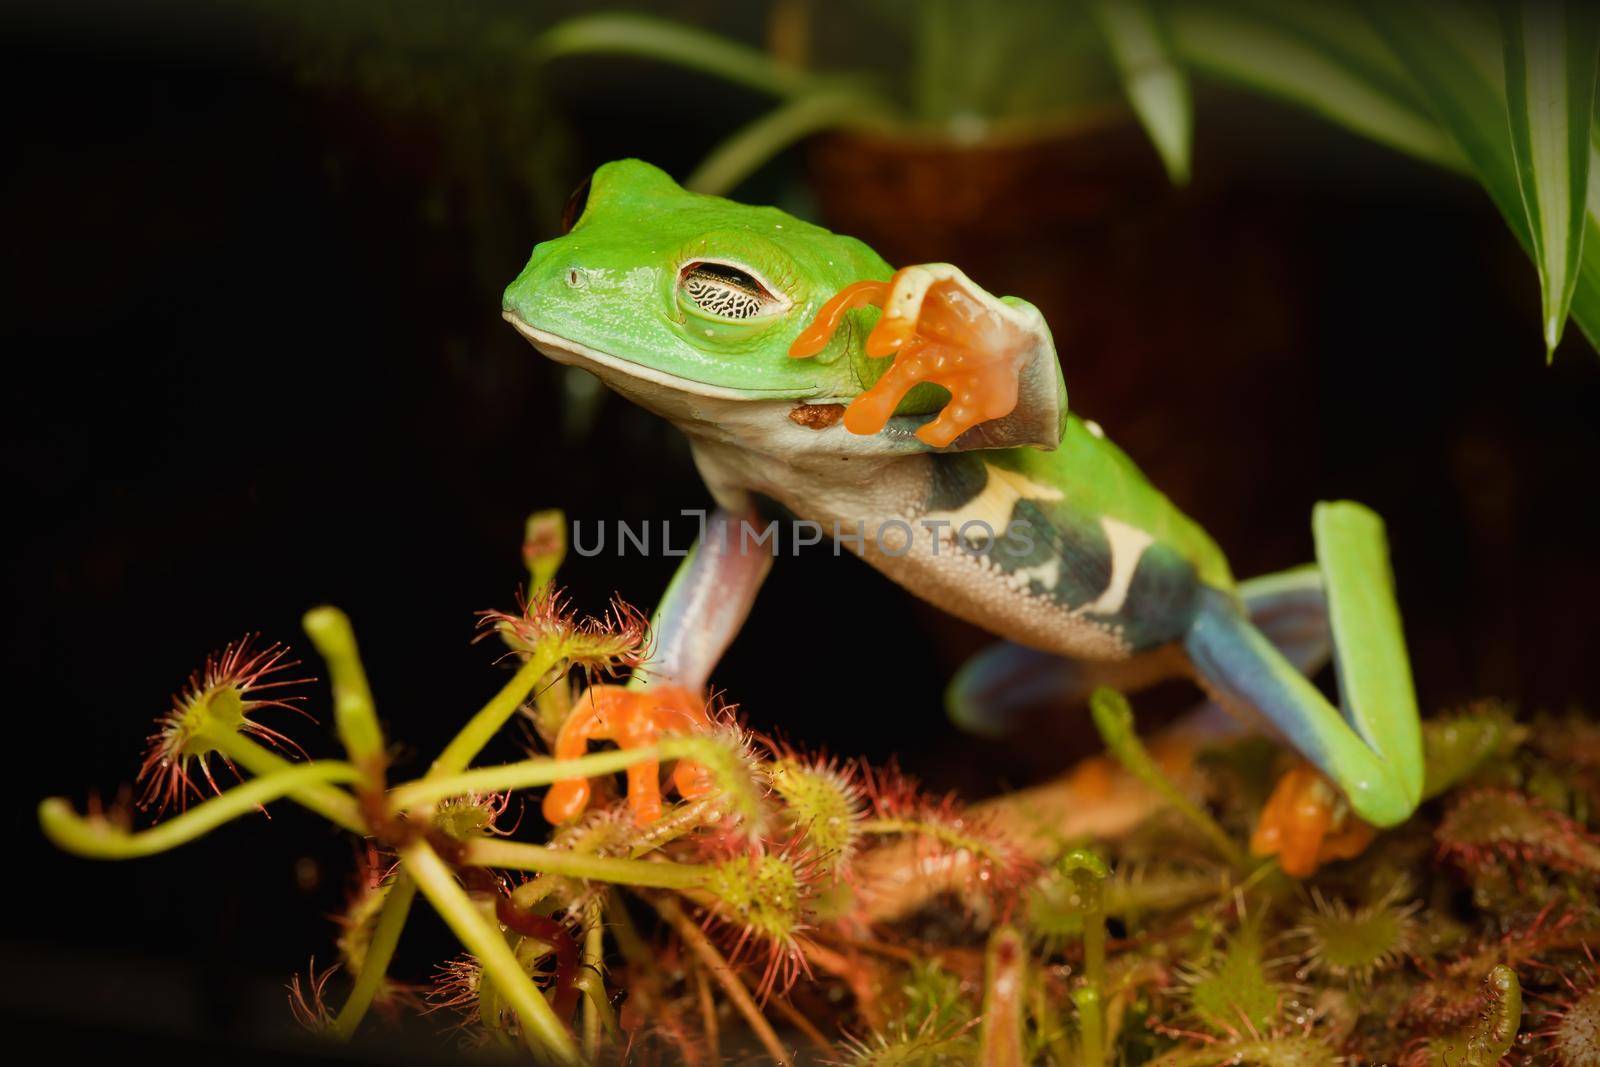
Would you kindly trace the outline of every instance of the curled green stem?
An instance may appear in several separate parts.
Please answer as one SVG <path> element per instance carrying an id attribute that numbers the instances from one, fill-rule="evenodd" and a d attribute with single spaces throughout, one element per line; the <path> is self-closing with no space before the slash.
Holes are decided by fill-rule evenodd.
<path id="1" fill-rule="evenodd" d="M 382 985 L 406 922 L 416 893 L 416 882 L 403 870 L 388 887 L 357 979 L 346 1001 L 332 1024 L 331 1033 L 340 1040 L 348 1040 L 356 1031 Z"/>
<path id="2" fill-rule="evenodd" d="M 1094 722 L 1107 748 L 1123 767 L 1175 809 L 1200 832 L 1224 860 L 1237 871 L 1248 873 L 1252 865 L 1243 851 L 1211 816 L 1196 805 L 1175 786 L 1160 769 L 1137 736 L 1131 707 L 1123 694 L 1103 686 L 1090 695 L 1090 708 Z"/>
<path id="3" fill-rule="evenodd" d="M 400 858 L 404 868 L 466 949 L 477 958 L 487 979 L 518 1017 L 524 1038 L 533 1053 L 567 1066 L 581 1064 L 581 1055 L 566 1028 L 522 966 L 500 930 L 478 909 L 456 880 L 451 870 L 427 843 L 419 840 L 400 848 Z"/>
<path id="4" fill-rule="evenodd" d="M 295 787 L 284 795 L 353 833 L 366 835 L 367 828 L 355 798 L 345 791 L 327 782 L 312 781 Z M 237 732 L 226 732 L 208 738 L 218 751 L 258 778 L 268 777 L 303 764 L 291 762 Z"/>
<path id="5" fill-rule="evenodd" d="M 78 815 L 64 798 L 50 798 L 40 803 L 38 813 L 42 831 L 57 847 L 80 856 L 101 859 L 126 859 L 152 855 L 192 841 L 229 821 L 254 811 L 266 804 L 318 784 L 355 781 L 360 775 L 353 765 L 340 761 L 322 761 L 299 764 L 286 764 L 284 768 L 235 787 L 183 813 L 143 831 L 129 832 L 100 819 L 94 821 Z"/>

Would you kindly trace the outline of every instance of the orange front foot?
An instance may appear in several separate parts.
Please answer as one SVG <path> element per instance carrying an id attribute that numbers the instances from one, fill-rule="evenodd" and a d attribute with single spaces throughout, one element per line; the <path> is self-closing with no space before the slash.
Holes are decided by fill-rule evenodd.
<path id="1" fill-rule="evenodd" d="M 678 686 L 657 685 L 640 691 L 614 685 L 595 685 L 584 692 L 561 727 L 555 746 L 556 759 L 573 759 L 586 754 L 590 741 L 611 740 L 624 750 L 653 745 L 662 735 L 707 730 L 710 726 L 703 699 L 696 693 Z M 643 827 L 661 815 L 662 801 L 658 763 L 652 760 L 633 765 L 627 772 L 627 802 L 635 824 Z M 545 819 L 554 825 L 575 819 L 586 810 L 592 791 L 588 778 L 557 781 L 546 794 L 542 807 Z M 697 765 L 681 760 L 674 770 L 673 782 L 682 797 L 699 796 L 709 788 Z"/>
<path id="2" fill-rule="evenodd" d="M 1295 878 L 1310 877 L 1322 863 L 1355 857 L 1375 838 L 1375 829 L 1349 812 L 1333 786 L 1310 763 L 1301 763 L 1280 778 L 1261 814 L 1249 846 L 1256 857 L 1276 855 L 1282 871 Z"/>
<path id="3" fill-rule="evenodd" d="M 996 299 L 947 263 L 901 268 L 889 282 L 865 281 L 846 286 L 827 302 L 791 346 L 790 356 L 803 359 L 822 352 L 849 309 L 875 305 L 885 310 L 865 343 L 869 357 L 895 356 L 894 361 L 872 387 L 853 399 L 842 420 L 848 432 L 864 435 L 879 433 L 910 390 L 925 381 L 946 388 L 952 397 L 936 418 L 919 429 L 916 436 L 930 446 L 945 447 L 974 425 L 1009 415 L 1017 406 L 1021 373 L 1038 351 L 1037 325 L 1024 313 Z"/>

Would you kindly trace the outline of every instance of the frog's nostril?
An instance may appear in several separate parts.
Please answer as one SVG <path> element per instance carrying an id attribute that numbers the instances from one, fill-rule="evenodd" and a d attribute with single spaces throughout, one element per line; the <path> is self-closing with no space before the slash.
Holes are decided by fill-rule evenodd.
<path id="1" fill-rule="evenodd" d="M 570 267 L 567 272 L 566 276 L 567 284 L 573 288 L 584 288 L 588 283 L 588 279 L 587 272 L 580 268 Z"/>

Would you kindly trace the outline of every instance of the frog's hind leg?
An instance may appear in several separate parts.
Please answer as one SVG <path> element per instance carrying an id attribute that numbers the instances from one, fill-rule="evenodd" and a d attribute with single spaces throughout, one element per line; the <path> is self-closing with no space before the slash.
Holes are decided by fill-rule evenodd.
<path id="1" fill-rule="evenodd" d="M 699 538 L 678 569 L 652 619 L 652 651 L 625 686 L 595 685 L 587 689 L 560 729 L 554 745 L 556 758 L 569 759 L 583 755 L 592 741 L 609 740 L 626 749 L 650 746 L 660 735 L 708 728 L 705 691 L 711 672 L 742 626 L 773 560 L 771 549 L 746 536 L 746 523 L 755 517 L 721 509 L 709 516 Z M 628 803 L 636 823 L 643 826 L 658 817 L 662 809 L 658 766 L 653 761 L 634 765 L 628 772 Z M 556 782 L 547 793 L 542 810 L 550 823 L 564 823 L 583 814 L 592 790 L 585 778 Z M 680 760 L 671 777 L 681 797 L 697 796 L 711 788 L 700 767 Z"/>
<path id="2" fill-rule="evenodd" d="M 966 732 L 985 737 L 1004 737 L 1025 728 L 1030 712 L 1083 706 L 1092 692 L 1103 685 L 1130 694 L 1179 673 L 1159 659 L 1095 662 L 1070 659 L 1009 642 L 997 642 L 974 655 L 958 670 L 946 692 L 946 709 L 953 722 Z M 1313 565 L 1241 582 L 1238 592 L 1250 621 L 1302 674 L 1313 675 L 1326 665 L 1331 654 L 1331 638 L 1320 570 Z M 1184 734 L 1214 736 L 1236 731 L 1236 721 L 1210 700 L 1185 713 L 1176 729 Z"/>
<path id="3" fill-rule="evenodd" d="M 667 684 L 698 691 L 705 689 L 714 668 L 743 625 L 772 563 L 772 549 L 754 539 L 748 531 L 757 518 L 753 513 L 743 514 L 719 507 L 706 521 L 698 540 L 676 572 L 652 618 L 652 650 L 648 659 L 635 674 L 630 689 Z"/>
<path id="4" fill-rule="evenodd" d="M 1421 798 L 1422 778 L 1420 726 L 1393 589 L 1381 519 L 1360 505 L 1344 502 L 1317 505 L 1313 524 L 1343 707 L 1338 710 L 1223 592 L 1208 591 L 1184 644 L 1200 681 L 1225 706 L 1265 720 L 1341 790 L 1353 813 L 1374 826 L 1392 826 L 1409 816 Z M 1331 845 L 1354 848 L 1357 842 L 1339 838 L 1340 816 L 1330 788 L 1313 774 L 1304 771 L 1285 777 L 1268 808 L 1253 844 L 1260 852 L 1278 852 L 1283 868 L 1293 874 L 1310 873 Z"/>

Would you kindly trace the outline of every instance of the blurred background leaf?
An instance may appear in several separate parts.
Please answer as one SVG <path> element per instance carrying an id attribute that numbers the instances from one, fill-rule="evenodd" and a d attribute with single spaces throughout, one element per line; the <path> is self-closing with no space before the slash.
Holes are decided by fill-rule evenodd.
<path id="1" fill-rule="evenodd" d="M 1089 0 L 1115 62 L 1130 103 L 1160 155 L 1172 183 L 1185 184 L 1189 178 L 1193 117 L 1187 76 L 1177 64 L 1166 27 L 1146 0 Z"/>
<path id="2" fill-rule="evenodd" d="M 1593 3 L 1568 3 L 1555 0 L 1522 0 L 1502 5 L 1507 106 L 1513 156 L 1542 289 L 1547 356 L 1553 355 L 1567 319 L 1581 261 L 1595 87 L 1597 43 L 1600 39 L 1600 11 Z"/>
<path id="3" fill-rule="evenodd" d="M 1485 0 L 1396 4 L 1375 0 L 1200 0 L 1079 0 L 982 5 L 956 0 L 885 0 L 853 6 L 793 0 L 773 6 L 771 44 L 766 52 L 696 28 L 636 15 L 591 14 L 558 25 L 542 38 L 540 50 L 550 60 L 599 53 L 628 54 L 676 64 L 781 98 L 777 110 L 734 133 L 693 173 L 695 189 L 727 194 L 790 144 L 824 130 L 843 128 L 972 144 L 1102 123 L 1120 90 L 1176 185 L 1190 179 L 1193 112 L 1186 68 L 1305 107 L 1364 136 L 1479 181 L 1535 263 L 1542 291 L 1542 335 L 1551 356 L 1570 312 L 1593 344 L 1600 344 L 1600 279 L 1584 249 L 1584 234 L 1596 225 L 1588 184 L 1599 17 L 1591 5 L 1537 0 L 1508 3 L 1501 18 Z"/>

